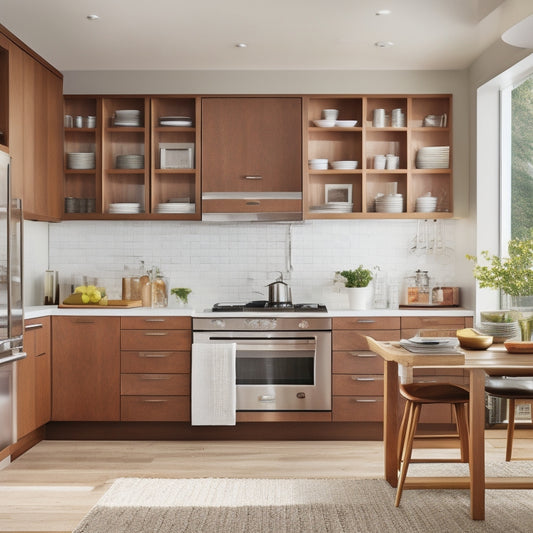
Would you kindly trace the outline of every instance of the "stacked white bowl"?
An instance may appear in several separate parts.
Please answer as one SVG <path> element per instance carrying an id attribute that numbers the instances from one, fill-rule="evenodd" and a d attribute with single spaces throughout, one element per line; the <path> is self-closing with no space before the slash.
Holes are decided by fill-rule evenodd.
<path id="1" fill-rule="evenodd" d="M 352 160 L 343 160 L 339 161 L 333 161 L 331 164 L 333 169 L 340 170 L 349 170 L 356 169 L 358 165 L 358 161 Z"/>
<path id="2" fill-rule="evenodd" d="M 323 158 L 321 159 L 310 159 L 309 162 L 309 168 L 312 170 L 327 170 L 328 168 L 328 160 L 327 158 Z"/>
<path id="3" fill-rule="evenodd" d="M 416 199 L 415 212 L 433 212 L 436 210 L 437 202 L 437 197 L 427 196 L 423 196 Z"/>
<path id="4" fill-rule="evenodd" d="M 375 199 L 375 204 L 376 212 L 385 213 L 399 213 L 403 212 L 403 194 L 379 194 Z"/>

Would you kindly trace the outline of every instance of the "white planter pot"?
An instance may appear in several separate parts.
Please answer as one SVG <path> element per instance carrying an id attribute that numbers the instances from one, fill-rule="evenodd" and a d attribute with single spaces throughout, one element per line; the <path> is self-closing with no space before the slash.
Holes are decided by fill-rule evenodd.
<path id="1" fill-rule="evenodd" d="M 355 310 L 363 310 L 369 308 L 372 297 L 372 288 L 369 286 L 365 287 L 356 287 L 346 288 L 348 294 L 349 304 L 349 308 Z"/>

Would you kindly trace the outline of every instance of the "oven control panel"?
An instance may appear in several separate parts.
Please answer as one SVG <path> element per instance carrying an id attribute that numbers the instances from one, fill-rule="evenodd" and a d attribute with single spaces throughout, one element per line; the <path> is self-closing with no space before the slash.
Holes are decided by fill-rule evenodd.
<path id="1" fill-rule="evenodd" d="M 301 318 L 293 317 L 289 318 L 283 317 L 265 317 L 231 317 L 193 318 L 193 331 L 250 331 L 254 330 L 261 331 L 319 331 L 323 330 L 327 331 L 331 330 L 331 318 L 317 318 L 313 317 L 307 318 L 299 317 Z"/>

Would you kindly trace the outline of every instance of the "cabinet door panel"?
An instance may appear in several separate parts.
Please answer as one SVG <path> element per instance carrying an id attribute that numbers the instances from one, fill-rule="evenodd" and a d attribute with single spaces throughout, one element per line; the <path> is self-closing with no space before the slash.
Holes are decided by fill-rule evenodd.
<path id="1" fill-rule="evenodd" d="M 382 397 L 368 397 L 346 396 L 335 396 L 333 399 L 332 417 L 334 422 L 383 422 L 383 412 L 384 406 Z"/>
<path id="2" fill-rule="evenodd" d="M 297 192 L 301 191 L 302 162 L 302 107 L 301 98 L 291 97 L 209 97 L 202 100 L 202 184 L 203 192 L 261 192 L 274 191 Z M 260 177 L 261 179 L 246 179 L 246 176 Z"/>
<path id="3" fill-rule="evenodd" d="M 350 351 L 337 351 L 333 353 L 332 366 L 332 371 L 335 373 L 370 374 L 383 374 L 384 362 L 382 358 L 373 352 L 366 350 L 354 350 Z"/>
<path id="4" fill-rule="evenodd" d="M 53 317 L 53 380 L 52 419 L 59 421 L 115 421 L 120 419 L 120 317 Z"/>
<path id="5" fill-rule="evenodd" d="M 121 374 L 121 395 L 190 395 L 190 378 L 189 374 L 156 374 L 151 373 L 147 374 Z"/>
<path id="6" fill-rule="evenodd" d="M 338 396 L 382 396 L 384 391 L 383 375 L 365 375 L 343 374 L 333 375 L 333 395 Z"/>

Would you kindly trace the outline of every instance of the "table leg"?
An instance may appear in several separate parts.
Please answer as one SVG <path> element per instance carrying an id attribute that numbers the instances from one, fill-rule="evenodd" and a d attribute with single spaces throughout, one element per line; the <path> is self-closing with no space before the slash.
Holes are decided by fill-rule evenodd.
<path id="1" fill-rule="evenodd" d="M 397 454 L 398 438 L 398 409 L 399 391 L 398 368 L 398 363 L 391 361 L 384 361 L 384 402 L 384 452 L 385 478 L 392 487 L 396 487 L 398 482 L 398 471 L 399 467 Z"/>
<path id="2" fill-rule="evenodd" d="M 470 447 L 469 451 L 470 471 L 471 518 L 475 520 L 483 520 L 485 517 L 485 444 L 484 440 L 485 420 L 485 373 L 483 369 L 470 369 Z"/>

